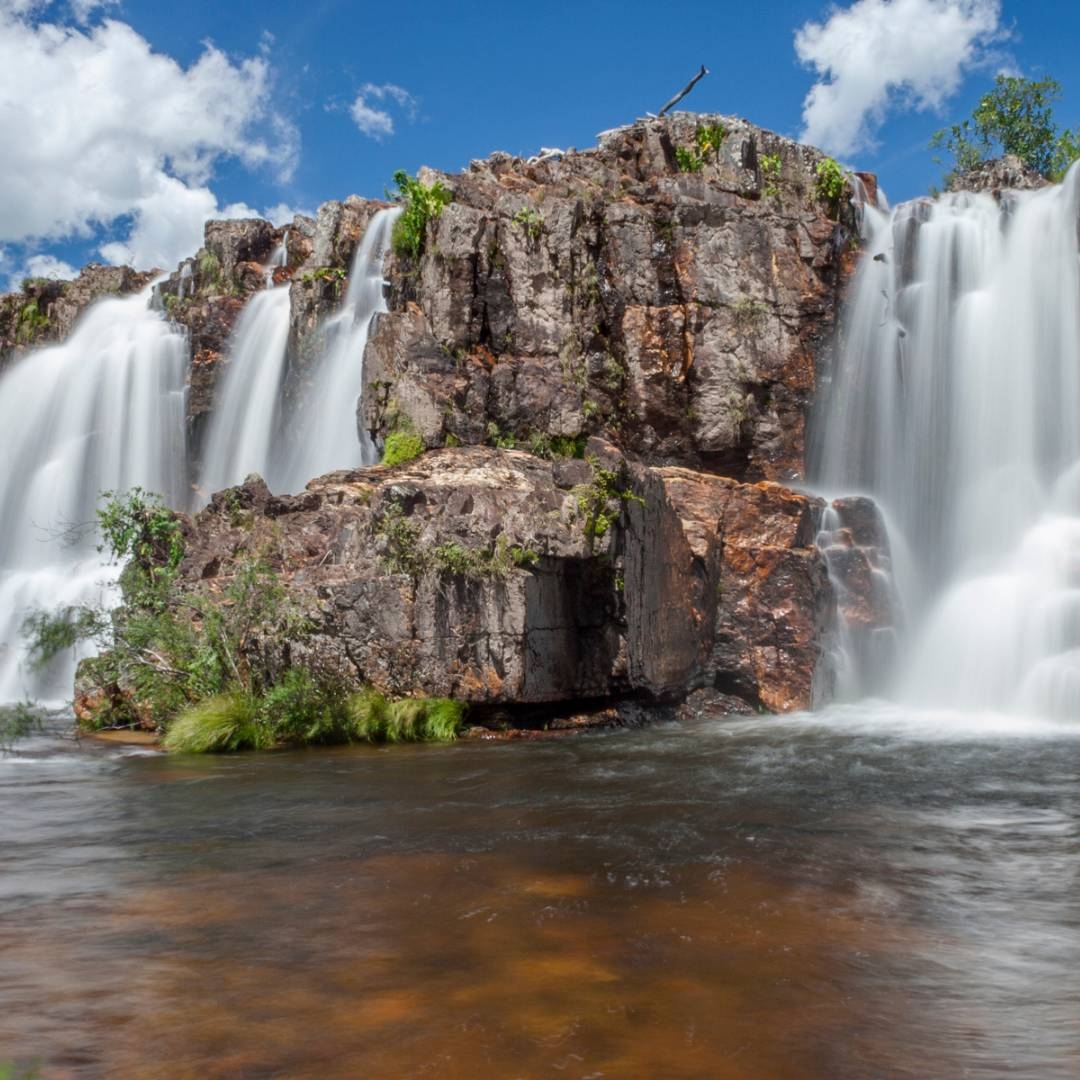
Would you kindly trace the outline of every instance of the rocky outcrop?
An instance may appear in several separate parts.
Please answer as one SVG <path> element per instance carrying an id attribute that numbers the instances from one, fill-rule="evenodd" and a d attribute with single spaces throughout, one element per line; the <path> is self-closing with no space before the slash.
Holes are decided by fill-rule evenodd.
<path id="1" fill-rule="evenodd" d="M 470 448 L 432 452 L 407 465 L 330 474 L 296 497 L 274 497 L 258 478 L 214 497 L 210 507 L 183 523 L 186 552 L 181 568 L 181 590 L 223 597 L 233 576 L 256 559 L 269 568 L 309 621 L 310 632 L 290 639 L 264 638 L 252 644 L 251 662 L 271 681 L 285 668 L 297 665 L 350 686 L 367 684 L 393 695 L 451 696 L 485 710 L 550 706 L 573 710 L 583 703 L 642 697 L 653 702 L 679 700 L 700 687 L 729 694 L 754 707 L 783 711 L 811 706 L 832 600 L 822 558 L 812 544 L 824 505 L 773 483 L 747 484 L 681 469 L 631 465 L 612 447 L 594 442 L 587 460 L 545 460 L 517 451 Z M 80 696 L 99 705 L 116 689 L 83 685 Z"/>
<path id="2" fill-rule="evenodd" d="M 602 435 L 648 463 L 685 465 L 746 479 L 794 479 L 802 474 L 804 415 L 829 352 L 836 300 L 856 237 L 854 213 L 845 198 L 825 198 L 816 172 L 822 155 L 737 119 L 680 114 L 607 132 L 596 149 L 531 162 L 498 154 L 458 175 L 421 173 L 422 182 L 441 181 L 453 197 L 429 232 L 420 262 L 399 256 L 388 265 L 391 313 L 380 318 L 365 357 L 365 422 L 377 437 L 402 424 L 416 428 L 430 447 L 450 442 L 528 445 L 538 438 Z M 720 134 L 719 149 L 698 150 L 700 132 Z"/>
<path id="3" fill-rule="evenodd" d="M 157 272 L 137 272 L 128 267 L 117 267 L 89 264 L 71 281 L 36 278 L 26 279 L 19 293 L 0 296 L 0 369 L 17 355 L 36 347 L 65 340 L 82 311 L 95 300 L 105 296 L 130 294 L 146 287 Z"/>
<path id="4" fill-rule="evenodd" d="M 1041 174 L 1028 166 L 1019 158 L 1012 154 L 983 162 L 971 170 L 950 176 L 948 187 L 949 192 L 986 192 L 999 199 L 1003 191 L 1037 190 L 1049 186 L 1050 182 Z"/>

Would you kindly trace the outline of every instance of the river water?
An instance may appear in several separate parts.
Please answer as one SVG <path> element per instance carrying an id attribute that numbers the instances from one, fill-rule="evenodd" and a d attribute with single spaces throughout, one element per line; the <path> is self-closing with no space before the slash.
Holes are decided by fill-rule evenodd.
<path id="1" fill-rule="evenodd" d="M 349 749 L 192 759 L 93 743 L 35 738 L 0 763 L 0 1060 L 38 1061 L 44 1077 L 718 1077 L 722 1078 L 1073 1077 L 1080 1075 L 1080 748 L 1075 731 L 1003 718 L 965 721 L 863 706 L 786 719 L 708 720 L 550 742 Z"/>

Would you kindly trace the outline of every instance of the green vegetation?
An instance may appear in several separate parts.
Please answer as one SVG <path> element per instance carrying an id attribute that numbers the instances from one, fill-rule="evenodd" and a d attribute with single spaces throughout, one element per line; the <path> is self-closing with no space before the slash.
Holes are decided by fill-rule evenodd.
<path id="1" fill-rule="evenodd" d="M 337 267 L 322 266 L 303 274 L 300 279 L 303 284 L 311 284 L 317 282 L 326 282 L 330 283 L 335 298 L 339 297 L 348 275 L 345 269 Z"/>
<path id="2" fill-rule="evenodd" d="M 504 535 L 499 535 L 490 547 L 472 548 L 452 539 L 436 545 L 422 545 L 420 524 L 406 515 L 399 503 L 391 503 L 381 514 L 375 526 L 375 534 L 381 541 L 380 563 L 388 572 L 406 574 L 416 579 L 429 572 L 463 577 L 476 580 L 504 578 L 515 569 L 526 569 L 538 563 L 540 554 L 526 547 L 511 544 Z"/>
<path id="3" fill-rule="evenodd" d="M 535 456 L 550 460 L 567 459 L 583 459 L 588 436 L 582 434 L 574 436 L 558 435 L 550 435 L 546 433 L 534 433 L 529 436 L 526 442 L 526 450 Z"/>
<path id="4" fill-rule="evenodd" d="M 603 538 L 622 515 L 623 509 L 628 503 L 636 502 L 644 506 L 644 500 L 629 489 L 620 486 L 620 478 L 617 472 L 600 467 L 594 458 L 589 460 L 595 474 L 591 484 L 578 486 L 575 490 L 578 509 L 585 517 L 585 533 L 591 549 L 595 546 L 596 540 Z"/>
<path id="5" fill-rule="evenodd" d="M 1061 97 L 1061 84 L 1051 78 L 1035 81 L 1020 77 L 998 75 L 994 88 L 982 97 L 969 119 L 936 132 L 931 141 L 931 148 L 946 150 L 953 157 L 954 165 L 946 180 L 973 168 L 989 158 L 1002 154 L 1014 154 L 1029 167 L 1051 180 L 1060 180 L 1071 164 L 1080 157 L 1080 130 L 1060 129 L 1053 117 L 1053 106 Z"/>
<path id="6" fill-rule="evenodd" d="M 544 219 L 536 209 L 526 206 L 521 208 L 514 214 L 512 219 L 513 223 L 521 227 L 531 241 L 536 242 L 542 237 L 544 229 Z"/>
<path id="7" fill-rule="evenodd" d="M 290 745 L 336 745 L 359 742 L 450 741 L 456 738 L 465 720 L 465 704 L 444 698 L 405 698 L 390 700 L 370 687 L 352 695 L 332 686 L 321 684 L 306 672 L 294 669 L 285 673 L 280 682 L 259 698 L 237 692 L 221 695 L 197 703 L 180 714 L 165 735 L 164 746 L 172 752 L 213 753 L 268 749 Z"/>
<path id="8" fill-rule="evenodd" d="M 20 308 L 16 321 L 16 342 L 20 345 L 27 345 L 33 342 L 50 327 L 50 320 L 39 308 L 37 300 L 30 300 Z"/>
<path id="9" fill-rule="evenodd" d="M 311 623 L 290 598 L 264 556 L 253 554 L 237 560 L 230 575 L 222 575 L 218 592 L 185 589 L 178 572 L 185 551 L 178 521 L 157 497 L 137 489 L 125 495 L 110 494 L 98 515 L 104 548 L 115 560 L 126 560 L 120 581 L 126 605 L 114 614 L 90 608 L 68 608 L 32 616 L 26 626 L 35 663 L 44 664 L 80 640 L 93 639 L 104 651 L 85 663 L 85 673 L 108 693 L 109 703 L 99 719 L 99 726 L 150 725 L 164 731 L 164 745 L 168 750 L 204 753 L 319 743 L 339 743 L 375 738 L 448 738 L 460 727 L 463 706 L 441 701 L 386 705 L 386 734 L 375 724 L 356 725 L 356 701 L 334 681 L 297 669 L 273 672 L 265 655 L 266 641 L 301 641 L 311 633 Z M 0 744 L 37 729 L 42 717 L 31 706 L 17 706 L 0 711 Z M 493 569 L 499 560 L 520 566 L 525 554 L 499 545 L 487 558 Z M 444 550 L 431 556 L 431 566 L 461 565 L 460 555 Z M 396 544 L 405 545 L 410 523 L 401 518 Z M 469 572 L 484 570 L 486 562 Z"/>
<path id="10" fill-rule="evenodd" d="M 413 430 L 399 430 L 389 433 L 385 440 L 381 463 L 387 466 L 401 465 L 416 459 L 424 452 L 425 448 L 422 437 Z"/>
<path id="11" fill-rule="evenodd" d="M 44 712 L 36 705 L 30 701 L 8 705 L 0 705 L 0 754 L 10 749 L 15 741 L 40 732 L 43 728 Z M 0 1070 L 0 1080 L 3 1080 L 3 1072 Z"/>
<path id="12" fill-rule="evenodd" d="M 840 200 L 847 186 L 847 177 L 841 166 L 833 158 L 826 158 L 818 162 L 815 170 L 816 176 L 814 192 L 817 199 L 828 204 L 831 216 L 835 217 L 839 214 Z"/>
<path id="13" fill-rule="evenodd" d="M 698 172 L 703 168 L 705 163 L 703 159 L 693 150 L 682 147 L 676 147 L 675 152 L 676 160 L 679 170 L 683 172 Z"/>
<path id="14" fill-rule="evenodd" d="M 765 183 L 763 190 L 764 196 L 775 196 L 779 194 L 779 188 L 777 182 L 781 176 L 782 162 L 780 154 L 762 154 L 759 159 L 760 170 Z"/>
<path id="15" fill-rule="evenodd" d="M 215 286 L 221 284 L 221 264 L 219 258 L 214 252 L 204 249 L 197 259 L 197 270 L 203 286 Z"/>
<path id="16" fill-rule="evenodd" d="M 691 148 L 675 147 L 676 162 L 680 171 L 687 172 L 698 172 L 704 167 L 711 153 L 717 161 L 722 143 L 727 133 L 722 124 L 699 125 L 695 131 L 694 144 Z"/>
<path id="17" fill-rule="evenodd" d="M 744 297 L 734 304 L 732 309 L 736 325 L 743 330 L 749 330 L 757 327 L 768 312 L 768 306 L 762 301 L 756 300 L 750 297 Z"/>
<path id="18" fill-rule="evenodd" d="M 403 204 L 402 212 L 394 224 L 391 241 L 394 254 L 414 260 L 418 259 L 424 245 L 428 224 L 439 219 L 443 209 L 451 200 L 451 194 L 439 180 L 429 187 L 421 183 L 403 170 L 398 170 L 392 175 L 397 191 L 392 196 Z"/>

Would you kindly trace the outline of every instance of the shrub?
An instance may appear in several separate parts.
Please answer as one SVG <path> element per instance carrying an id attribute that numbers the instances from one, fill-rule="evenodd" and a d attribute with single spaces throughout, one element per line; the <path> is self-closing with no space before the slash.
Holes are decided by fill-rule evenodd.
<path id="1" fill-rule="evenodd" d="M 221 752 L 265 748 L 272 743 L 258 721 L 257 704 L 250 694 L 242 691 L 234 691 L 202 700 L 190 706 L 180 713 L 170 726 L 163 741 L 164 748 L 173 752 L 196 753 Z"/>
<path id="2" fill-rule="evenodd" d="M 759 159 L 760 171 L 766 182 L 762 193 L 767 196 L 776 196 L 779 192 L 779 188 L 776 182 L 781 177 L 782 161 L 779 154 L 763 154 Z"/>
<path id="3" fill-rule="evenodd" d="M 676 147 L 675 152 L 676 160 L 679 170 L 685 172 L 696 172 L 701 170 L 704 165 L 704 160 L 693 150 L 687 149 L 683 147 Z"/>
<path id="4" fill-rule="evenodd" d="M 840 200 L 847 185 L 846 175 L 840 165 L 833 158 L 825 158 L 817 163 L 816 169 L 815 192 L 816 198 L 828 204 L 831 212 L 834 216 L 838 213 Z"/>
<path id="5" fill-rule="evenodd" d="M 601 468 L 594 459 L 590 459 L 595 474 L 592 484 L 579 486 L 576 490 L 577 506 L 585 518 L 584 530 L 591 550 L 597 539 L 602 539 L 621 516 L 624 507 L 627 503 L 636 502 L 644 505 L 644 500 L 630 489 L 619 487 L 619 475 L 614 471 Z"/>
<path id="6" fill-rule="evenodd" d="M 348 741 L 349 723 L 343 694 L 332 687 L 318 682 L 307 672 L 301 669 L 289 669 L 279 682 L 265 693 L 259 703 L 259 716 L 265 730 L 273 733 L 275 740 L 300 744 L 330 744 Z"/>
<path id="7" fill-rule="evenodd" d="M 412 431 L 396 431 L 387 435 L 384 445 L 382 460 L 382 464 L 391 467 L 409 462 L 419 457 L 425 451 L 424 442 L 420 435 Z"/>
<path id="8" fill-rule="evenodd" d="M 521 227 L 529 239 L 534 242 L 538 241 L 542 236 L 544 229 L 544 219 L 535 208 L 526 206 L 521 208 L 514 214 L 512 219 L 513 223 Z"/>
<path id="9" fill-rule="evenodd" d="M 395 254 L 415 260 L 419 258 L 425 242 L 428 223 L 438 220 L 443 209 L 452 199 L 451 194 L 439 180 L 429 187 L 421 183 L 403 170 L 397 170 L 392 177 L 397 189 L 391 196 L 403 203 L 402 212 L 395 222 L 391 239 L 392 248 Z"/>
<path id="10" fill-rule="evenodd" d="M 217 255 L 213 251 L 203 250 L 197 261 L 197 270 L 203 285 L 219 285 L 221 281 L 221 264 Z"/>

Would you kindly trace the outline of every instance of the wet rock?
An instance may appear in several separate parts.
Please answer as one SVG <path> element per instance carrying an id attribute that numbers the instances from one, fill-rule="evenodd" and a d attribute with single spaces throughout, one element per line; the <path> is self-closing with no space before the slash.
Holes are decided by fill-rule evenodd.
<path id="1" fill-rule="evenodd" d="M 1037 190 L 1051 185 L 1049 181 L 1014 155 L 1006 155 L 982 163 L 970 170 L 952 177 L 948 186 L 949 192 L 987 192 L 999 199 L 1003 191 Z"/>

